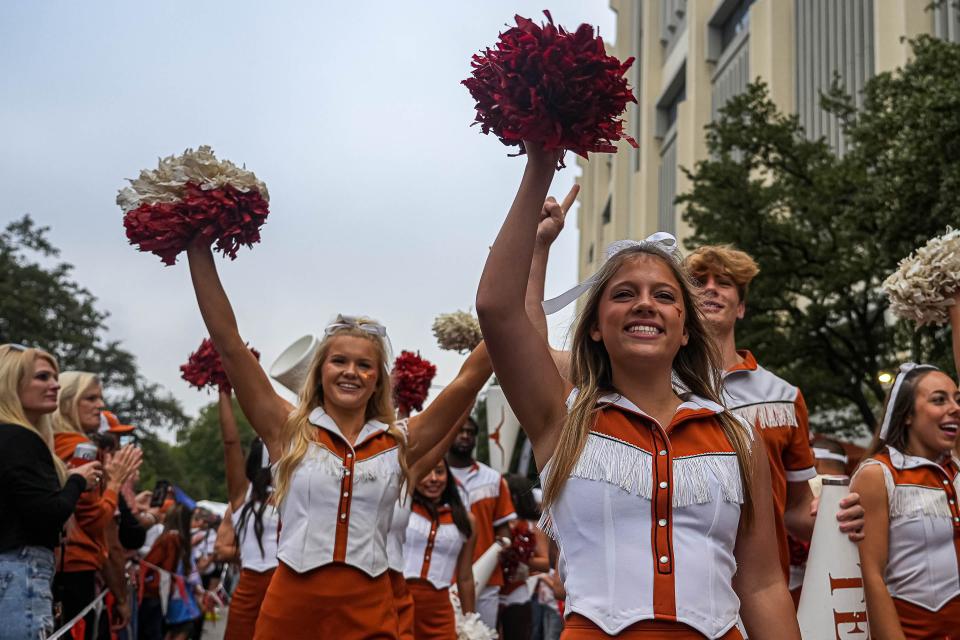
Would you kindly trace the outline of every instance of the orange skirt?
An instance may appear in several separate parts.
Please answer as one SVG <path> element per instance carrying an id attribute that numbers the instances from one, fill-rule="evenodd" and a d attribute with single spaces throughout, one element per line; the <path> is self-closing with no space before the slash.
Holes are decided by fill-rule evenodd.
<path id="1" fill-rule="evenodd" d="M 275 570 L 273 569 L 263 572 L 259 572 L 248 569 L 242 569 L 238 583 L 230 603 L 224 636 L 224 640 L 251 640 L 254 636 L 255 627 L 265 595 Z"/>
<path id="2" fill-rule="evenodd" d="M 648 620 L 635 623 L 618 634 L 615 638 L 630 640 L 646 640 L 666 637 L 670 640 L 703 640 L 705 636 L 685 624 L 677 622 L 658 620 Z M 579 614 L 573 613 L 564 621 L 564 630 L 561 635 L 561 640 L 605 640 L 612 637 L 587 618 Z M 742 636 L 735 627 L 722 636 L 720 640 L 743 640 Z"/>
<path id="3" fill-rule="evenodd" d="M 960 639 L 960 596 L 949 601 L 938 612 L 933 612 L 918 606 L 897 598 L 892 598 L 898 615 L 902 630 L 907 640 L 955 640 Z"/>
<path id="4" fill-rule="evenodd" d="M 396 606 L 399 626 L 399 636 L 400 640 L 414 640 L 414 602 L 407 585 L 407 582 L 402 573 L 392 570 L 388 570 L 388 572 L 393 590 L 395 606 Z"/>
<path id="5" fill-rule="evenodd" d="M 341 563 L 332 563 L 300 574 L 281 562 L 274 573 L 262 604 L 254 636 L 255 640 L 274 640 L 280 638 L 292 640 L 326 638 L 341 640 L 398 640 L 398 625 L 396 610 L 392 605 L 393 592 L 387 572 L 373 578 L 360 570 Z"/>
<path id="6" fill-rule="evenodd" d="M 457 636 L 454 610 L 450 599 L 449 588 L 437 589 L 426 580 L 412 579 L 407 581 L 409 591 L 413 598 L 414 606 L 414 613 L 415 635 L 416 640 L 455 640 Z"/>

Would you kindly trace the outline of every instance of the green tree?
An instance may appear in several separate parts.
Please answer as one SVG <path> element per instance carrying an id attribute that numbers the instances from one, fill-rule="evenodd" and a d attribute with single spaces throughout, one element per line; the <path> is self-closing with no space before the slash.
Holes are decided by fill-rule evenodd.
<path id="1" fill-rule="evenodd" d="M 103 382 L 108 406 L 124 420 L 139 427 L 142 445 L 151 452 L 142 470 L 142 477 L 149 478 L 158 473 L 171 477 L 177 469 L 163 468 L 172 458 L 156 435 L 159 429 L 180 430 L 188 421 L 178 402 L 158 385 L 147 380 L 139 373 L 134 355 L 123 349 L 119 342 L 107 339 L 107 313 L 98 309 L 96 297 L 72 278 L 73 265 L 57 261 L 60 252 L 48 239 L 49 228 L 37 226 L 28 214 L 20 219 L 9 223 L 0 235 L 0 343 L 13 342 L 42 347 L 57 357 L 61 370 L 83 370 L 97 373 Z"/>
<path id="2" fill-rule="evenodd" d="M 877 376 L 907 358 L 937 362 L 949 368 L 949 338 L 934 328 L 914 333 L 913 328 L 890 322 L 887 300 L 878 287 L 902 257 L 956 221 L 960 205 L 960 50 L 960 46 L 924 36 L 912 42 L 915 58 L 897 72 L 880 74 L 868 82 L 859 111 L 837 88 L 822 100 L 824 108 L 841 116 L 850 149 L 841 158 L 823 141 L 806 138 L 797 116 L 780 114 L 760 81 L 729 102 L 719 119 L 706 128 L 710 158 L 685 171 L 692 181 L 692 190 L 676 199 L 685 206 L 684 218 L 695 228 L 687 246 L 730 242 L 754 256 L 762 271 L 751 287 L 747 317 L 738 328 L 738 343 L 755 350 L 765 364 L 802 388 L 814 413 L 813 422 L 817 430 L 849 433 L 873 427 L 884 393 Z"/>
<path id="3" fill-rule="evenodd" d="M 202 409 L 198 417 L 189 426 L 178 433 L 178 442 L 175 453 L 180 474 L 173 481 L 196 499 L 208 499 L 227 502 L 226 474 L 219 420 L 218 403 L 215 401 Z M 234 398 L 233 405 L 244 453 L 249 451 L 250 444 L 256 435 Z"/>

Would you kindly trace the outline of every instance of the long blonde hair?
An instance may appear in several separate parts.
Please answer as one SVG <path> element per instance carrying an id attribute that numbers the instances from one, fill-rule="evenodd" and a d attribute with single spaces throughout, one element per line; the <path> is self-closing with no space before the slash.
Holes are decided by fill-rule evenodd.
<path id="1" fill-rule="evenodd" d="M 387 350 L 384 342 L 381 338 L 355 326 L 345 326 L 337 329 L 322 340 L 311 363 L 310 371 L 300 392 L 298 406 L 289 416 L 281 431 L 281 441 L 283 445 L 283 453 L 278 463 L 276 479 L 275 497 L 277 504 L 281 503 L 289 490 L 292 474 L 307 453 L 309 445 L 315 438 L 314 427 L 307 418 L 315 408 L 323 406 L 324 400 L 321 379 L 321 369 L 329 352 L 333 339 L 345 336 L 363 338 L 375 345 L 378 359 L 378 378 L 374 392 L 368 401 L 365 412 L 365 421 L 378 420 L 388 425 L 388 432 L 398 442 L 400 465 L 408 486 L 412 486 L 406 462 L 406 436 L 395 423 L 395 418 Z M 361 318 L 356 323 L 363 324 L 372 320 Z"/>
<path id="2" fill-rule="evenodd" d="M 20 398 L 20 388 L 32 378 L 37 360 L 46 360 L 55 372 L 59 372 L 57 361 L 52 355 L 40 349 L 32 348 L 23 349 L 9 344 L 0 346 L 0 422 L 15 425 L 34 432 L 46 443 L 59 478 L 62 485 L 66 477 L 66 468 L 62 461 L 53 453 L 53 428 L 51 414 L 42 415 L 36 423 L 32 423 L 27 417 Z"/>
<path id="3" fill-rule="evenodd" d="M 626 261 L 642 255 L 655 256 L 668 266 L 679 284 L 685 309 L 685 327 L 689 342 L 679 350 L 673 361 L 673 371 L 685 387 L 698 396 L 722 405 L 722 362 L 719 349 L 707 330 L 695 294 L 696 286 L 689 276 L 671 256 L 651 244 L 646 243 L 622 250 L 603 265 L 577 319 L 573 334 L 570 372 L 571 382 L 579 391 L 563 425 L 550 465 L 550 470 L 544 487 L 543 504 L 545 508 L 557 499 L 582 452 L 589 432 L 597 418 L 597 402 L 601 395 L 614 391 L 610 359 L 603 342 L 591 339 L 591 329 L 596 324 L 601 298 L 608 282 Z M 752 468 L 749 436 L 745 428 L 732 414 L 725 410 L 717 416 L 726 437 L 736 451 L 744 493 L 743 511 L 746 523 L 751 523 L 753 515 L 752 494 Z"/>
<path id="4" fill-rule="evenodd" d="M 79 415 L 79 402 L 84 393 L 94 384 L 100 384 L 99 378 L 93 373 L 78 371 L 66 371 L 61 374 L 59 379 L 61 386 L 58 402 L 58 407 L 53 416 L 53 425 L 54 433 L 78 433 L 82 435 L 87 435 L 80 422 Z"/>

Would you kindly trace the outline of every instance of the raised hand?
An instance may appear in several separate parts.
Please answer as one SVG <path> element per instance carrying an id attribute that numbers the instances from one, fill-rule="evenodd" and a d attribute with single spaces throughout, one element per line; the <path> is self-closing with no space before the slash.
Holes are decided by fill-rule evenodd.
<path id="1" fill-rule="evenodd" d="M 542 246 L 549 246 L 554 242 L 564 227 L 566 215 L 575 201 L 581 186 L 575 183 L 561 204 L 552 196 L 548 196 L 543 205 L 537 231 L 537 243 Z"/>
<path id="2" fill-rule="evenodd" d="M 131 474 L 138 470 L 142 462 L 142 451 L 137 447 L 133 445 L 127 445 L 108 458 L 104 466 L 108 483 L 108 487 L 118 491 L 123 484 Z"/>

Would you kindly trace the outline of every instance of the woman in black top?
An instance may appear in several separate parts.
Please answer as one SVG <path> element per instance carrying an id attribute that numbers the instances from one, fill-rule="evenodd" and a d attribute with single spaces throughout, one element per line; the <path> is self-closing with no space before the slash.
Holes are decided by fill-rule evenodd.
<path id="1" fill-rule="evenodd" d="M 54 548 L 58 545 L 62 528 L 73 511 L 80 494 L 99 479 L 101 464 L 95 461 L 68 471 L 52 453 L 52 433 L 49 416 L 57 408 L 58 371 L 55 359 L 41 350 L 8 344 L 0 346 L 0 515 L 0 640 L 45 637 L 53 628 L 51 584 L 54 572 Z"/>

